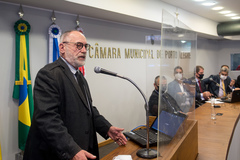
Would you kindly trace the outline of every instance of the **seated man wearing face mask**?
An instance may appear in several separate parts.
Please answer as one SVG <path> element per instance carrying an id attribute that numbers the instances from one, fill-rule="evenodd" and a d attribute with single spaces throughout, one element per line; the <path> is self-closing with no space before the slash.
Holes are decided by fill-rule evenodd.
<path id="1" fill-rule="evenodd" d="M 196 66 L 195 71 L 195 77 L 191 78 L 191 80 L 196 82 L 196 86 L 195 99 L 195 108 L 197 108 L 203 104 L 205 103 L 205 101 L 209 99 L 209 97 L 210 99 L 212 95 L 208 90 L 207 92 L 206 86 L 204 81 L 202 81 L 202 79 L 204 75 L 204 68 L 201 66 Z"/>
<path id="2" fill-rule="evenodd" d="M 190 85 L 184 85 L 187 84 L 183 81 L 188 81 L 188 80 L 183 78 L 183 71 L 182 67 L 178 66 L 177 65 L 174 69 L 174 73 L 175 79 L 173 81 L 168 84 L 168 93 L 174 98 L 178 105 L 184 113 L 185 113 L 189 112 L 190 108 L 191 108 L 193 103 L 193 99 L 192 95 L 187 87 Z"/>
<path id="3" fill-rule="evenodd" d="M 230 77 L 228 77 L 228 73 L 229 71 L 227 67 L 222 67 L 218 75 L 212 75 L 208 78 L 203 80 L 204 82 L 208 84 L 208 88 L 209 90 L 214 96 L 222 98 L 222 97 L 226 97 L 228 93 L 232 92 L 232 88 L 234 84 L 235 81 L 230 79 Z"/>
<path id="4" fill-rule="evenodd" d="M 157 76 L 154 81 L 154 88 L 155 88 L 150 97 L 149 100 L 148 105 L 149 103 L 149 111 L 151 116 L 156 116 L 158 115 L 158 111 L 159 93 L 159 84 L 161 85 L 160 90 L 161 88 L 160 94 L 161 98 L 160 107 L 160 111 L 163 110 L 168 111 L 166 112 L 173 113 L 182 112 L 177 103 L 166 91 L 167 85 L 167 80 L 163 75 L 161 78 L 161 82 L 160 80 L 160 76 Z"/>

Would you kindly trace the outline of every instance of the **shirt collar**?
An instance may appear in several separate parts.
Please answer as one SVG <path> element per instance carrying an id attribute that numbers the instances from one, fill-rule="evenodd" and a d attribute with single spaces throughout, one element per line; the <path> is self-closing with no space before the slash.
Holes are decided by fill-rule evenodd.
<path id="1" fill-rule="evenodd" d="M 197 83 L 199 81 L 198 78 L 195 77 Z"/>
<path id="2" fill-rule="evenodd" d="M 70 64 L 62 57 L 60 57 L 67 65 L 72 73 L 75 74 L 77 74 L 75 73 L 79 70 L 77 70 Z"/>

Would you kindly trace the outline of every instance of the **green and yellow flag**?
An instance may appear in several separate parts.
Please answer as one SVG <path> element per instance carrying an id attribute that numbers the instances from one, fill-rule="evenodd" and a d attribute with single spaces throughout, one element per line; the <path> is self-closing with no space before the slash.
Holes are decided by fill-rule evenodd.
<path id="1" fill-rule="evenodd" d="M 22 19 L 20 19 L 15 23 L 14 27 L 16 34 L 16 49 L 15 70 L 15 82 L 13 94 L 13 98 L 18 99 L 19 99 L 18 118 L 18 131 L 19 147 L 22 151 L 23 150 L 25 149 L 25 145 L 30 127 L 31 125 L 31 120 L 33 113 L 34 108 L 33 106 L 33 102 L 32 89 L 30 72 L 29 59 L 29 38 L 30 26 L 28 22 Z"/>

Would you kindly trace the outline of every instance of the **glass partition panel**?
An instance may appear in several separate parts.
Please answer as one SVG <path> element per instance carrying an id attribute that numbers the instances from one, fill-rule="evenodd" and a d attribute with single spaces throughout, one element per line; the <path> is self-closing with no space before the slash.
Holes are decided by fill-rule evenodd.
<path id="1" fill-rule="evenodd" d="M 160 66 L 159 73 L 160 77 L 158 114 L 157 125 L 156 129 L 158 130 L 158 145 L 157 149 L 158 153 L 158 159 L 171 159 L 177 151 L 177 150 L 186 139 L 187 135 L 191 133 L 191 128 L 193 123 L 195 106 L 195 88 L 196 82 L 194 74 L 196 63 L 196 54 L 197 34 L 182 23 L 175 17 L 167 12 L 163 10 L 162 24 L 161 33 L 161 45 Z"/>
<path id="2" fill-rule="evenodd" d="M 160 64 L 161 46 L 161 35 L 147 35 L 145 38 L 146 48 L 149 54 L 148 53 L 148 58 L 146 58 L 146 67 L 147 65 L 146 72 L 146 95 L 149 100 L 151 96 L 151 95 L 155 93 L 156 88 L 158 84 L 155 84 L 155 80 L 158 75 L 159 77 L 160 69 Z M 151 109 L 150 110 L 150 115 L 156 116 L 158 114 L 157 111 L 158 104 L 157 102 L 155 108 L 156 109 L 151 110 L 154 102 L 150 104 Z M 153 111 L 154 110 L 156 111 Z"/>

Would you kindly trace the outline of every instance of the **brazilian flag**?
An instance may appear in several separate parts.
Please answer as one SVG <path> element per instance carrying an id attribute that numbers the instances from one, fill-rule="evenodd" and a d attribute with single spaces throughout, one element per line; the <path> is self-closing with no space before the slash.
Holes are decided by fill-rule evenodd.
<path id="1" fill-rule="evenodd" d="M 25 149 L 25 145 L 30 127 L 31 125 L 31 120 L 33 113 L 34 108 L 33 105 L 32 87 L 31 80 L 30 72 L 29 57 L 29 36 L 30 28 L 31 28 L 28 22 L 22 19 L 20 19 L 15 23 L 14 28 L 14 29 L 16 33 L 16 49 L 15 70 L 15 81 L 13 94 L 13 98 L 18 99 L 19 99 L 18 116 L 18 129 L 19 149 L 23 150 Z"/>

